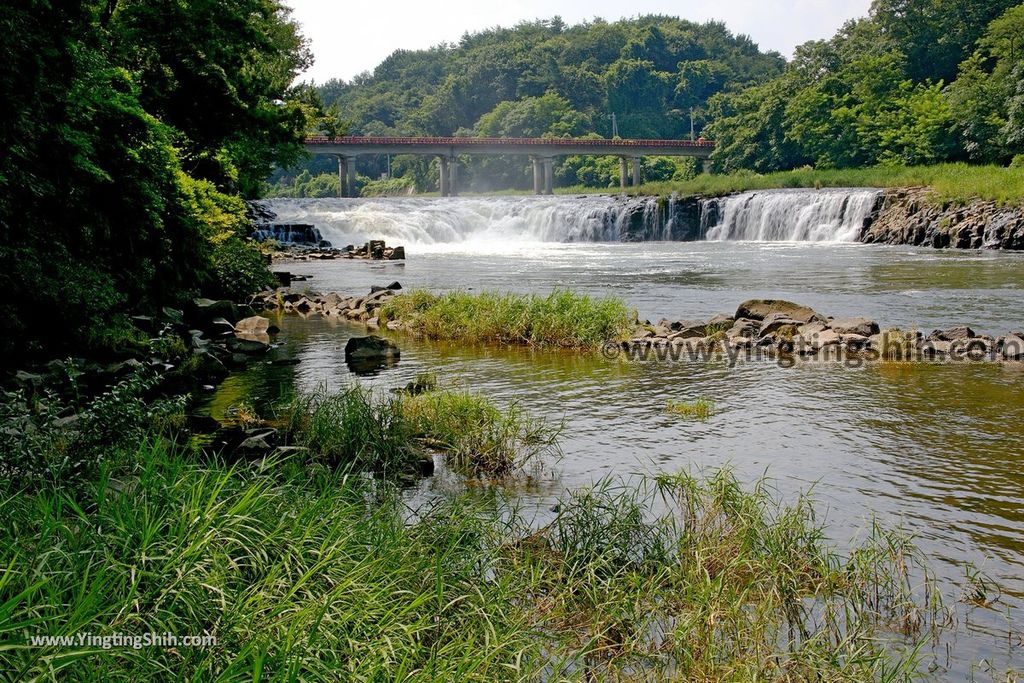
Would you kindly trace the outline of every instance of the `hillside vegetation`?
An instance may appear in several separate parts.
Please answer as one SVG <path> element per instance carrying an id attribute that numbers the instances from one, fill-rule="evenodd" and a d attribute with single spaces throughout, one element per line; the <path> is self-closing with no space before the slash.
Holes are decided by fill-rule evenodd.
<path id="1" fill-rule="evenodd" d="M 378 67 L 347 82 L 332 80 L 318 87 L 325 102 L 334 107 L 350 133 L 368 135 L 613 136 L 612 114 L 620 137 L 686 138 L 692 132 L 717 141 L 712 168 L 717 174 L 750 171 L 763 174 L 809 167 L 819 170 L 922 166 L 952 162 L 1005 165 L 1024 150 L 1024 73 L 1019 35 L 1024 34 L 1024 7 L 1013 0 L 875 0 L 867 17 L 847 23 L 832 38 L 799 45 L 790 63 L 717 23 L 699 24 L 665 16 L 649 16 L 610 23 L 599 20 L 570 27 L 557 18 L 468 34 L 457 44 L 416 51 L 396 51 Z M 463 159 L 462 182 L 468 192 L 531 188 L 528 159 Z M 618 159 L 569 157 L 556 162 L 556 183 L 562 187 L 607 188 L 618 186 Z M 642 173 L 645 183 L 670 182 L 683 188 L 699 174 L 693 160 L 646 159 Z M 389 172 L 412 180 L 420 192 L 437 188 L 437 163 L 429 158 L 393 156 Z M 386 157 L 359 160 L 359 173 L 372 178 L 389 170 Z M 274 193 L 299 195 L 290 173 L 276 175 Z M 334 172 L 329 160 L 316 160 L 305 167 L 314 174 Z M 304 192 L 329 194 L 331 190 L 307 182 Z M 889 178 L 899 173 L 878 170 L 870 177 Z M 981 193 L 991 197 L 991 188 L 979 181 Z M 701 179 L 695 183 L 735 183 Z M 948 168 L 931 175 L 949 176 Z"/>

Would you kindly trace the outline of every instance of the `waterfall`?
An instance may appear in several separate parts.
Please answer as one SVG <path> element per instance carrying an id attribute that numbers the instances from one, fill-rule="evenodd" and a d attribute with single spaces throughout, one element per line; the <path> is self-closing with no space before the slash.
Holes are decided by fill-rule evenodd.
<path id="1" fill-rule="evenodd" d="M 371 239 L 382 239 L 390 244 L 421 247 L 453 245 L 460 249 L 515 247 L 528 244 L 707 240 L 794 241 L 840 242 L 857 241 L 874 211 L 881 192 L 868 189 L 754 191 L 722 198 L 696 200 L 692 197 L 627 197 L 607 195 L 541 197 L 531 196 L 504 197 L 316 199 L 274 199 L 266 205 L 276 216 L 273 223 L 297 226 L 312 226 L 334 247 L 363 243 Z"/>
<path id="2" fill-rule="evenodd" d="M 809 190 L 776 190 L 749 192 L 723 198 L 702 200 L 700 214 L 700 233 L 708 240 L 847 242 L 858 241 L 874 210 L 881 191 L 870 189 L 843 189 Z"/>
<path id="3" fill-rule="evenodd" d="M 337 246 L 362 243 L 370 239 L 385 239 L 389 244 L 426 245 L 466 243 L 583 242 L 641 241 L 667 239 L 664 205 L 657 197 L 628 198 L 603 196 L 422 198 L 344 199 L 276 199 L 268 202 L 268 208 L 277 215 L 276 222 L 315 225 L 326 240 Z"/>

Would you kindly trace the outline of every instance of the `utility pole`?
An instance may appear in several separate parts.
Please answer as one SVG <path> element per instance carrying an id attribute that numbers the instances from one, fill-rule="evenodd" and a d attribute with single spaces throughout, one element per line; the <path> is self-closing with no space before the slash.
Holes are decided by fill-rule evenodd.
<path id="1" fill-rule="evenodd" d="M 695 140 L 695 133 L 694 112 L 694 108 L 690 106 L 690 138 L 691 142 Z"/>
<path id="2" fill-rule="evenodd" d="M 613 111 L 608 117 L 612 123 L 612 138 L 617 138 L 619 134 L 617 124 L 617 116 Z"/>

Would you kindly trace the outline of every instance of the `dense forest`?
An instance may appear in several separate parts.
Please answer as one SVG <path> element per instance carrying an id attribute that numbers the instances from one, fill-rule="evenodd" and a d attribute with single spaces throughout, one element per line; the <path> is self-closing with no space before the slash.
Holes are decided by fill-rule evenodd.
<path id="1" fill-rule="evenodd" d="M 318 87 L 325 103 L 335 108 L 349 133 L 371 135 L 603 136 L 685 138 L 692 132 L 717 140 L 714 170 L 763 172 L 801 167 L 840 168 L 961 161 L 1008 163 L 1024 148 L 1024 6 L 1010 0 L 876 0 L 868 17 L 845 24 L 833 38 L 802 44 L 788 64 L 779 54 L 762 52 L 747 36 L 734 36 L 720 23 L 698 24 L 661 15 L 567 26 L 558 18 L 468 34 L 456 45 L 441 45 L 425 51 L 397 51 L 375 69 L 348 82 L 333 80 Z M 522 160 L 467 160 L 466 176 L 476 189 L 529 188 L 528 167 Z M 338 188 L 329 159 L 321 159 L 274 177 L 276 194 L 330 195 Z M 556 171 L 559 184 L 607 187 L 618 183 L 616 159 L 561 159 Z M 390 172 L 427 191 L 436 185 L 436 164 L 413 156 L 390 159 Z M 653 158 L 644 169 L 645 180 L 683 180 L 695 172 L 693 164 Z M 389 170 L 387 159 L 360 159 L 364 182 Z"/>
<path id="2" fill-rule="evenodd" d="M 601 20 L 570 27 L 557 18 L 465 35 L 458 45 L 441 45 L 425 51 L 396 51 L 370 74 L 361 75 L 349 82 L 331 80 L 318 88 L 325 104 L 335 109 L 351 135 L 605 136 L 679 138 L 702 132 L 709 97 L 760 83 L 784 73 L 785 61 L 779 54 L 762 52 L 747 36 L 735 36 L 720 22 L 700 24 L 672 17 L 649 16 L 610 23 Z M 527 162 L 519 159 L 472 160 L 464 175 L 480 189 L 528 186 Z M 559 183 L 607 186 L 618 176 L 618 160 L 563 159 L 558 168 Z M 436 185 L 436 164 L 416 157 L 399 157 L 391 159 L 392 174 L 411 178 L 423 190 Z M 665 180 L 678 173 L 692 173 L 693 163 L 656 160 L 645 176 Z M 388 170 L 386 159 L 360 160 L 359 172 L 373 178 Z M 300 178 L 309 192 L 331 193 L 331 180 Z M 330 160 L 322 159 L 304 169 L 329 173 Z"/>
<path id="3" fill-rule="evenodd" d="M 236 295 L 253 291 L 269 278 L 260 253 L 244 240 L 248 229 L 242 197 L 255 194 L 274 166 L 294 164 L 301 154 L 301 138 L 321 111 L 315 93 L 292 83 L 311 58 L 286 8 L 276 0 L 109 0 L 65 3 L 40 0 L 14 0 L 0 12 L 0 29 L 5 37 L 5 58 L 0 65 L 0 148 L 0 285 L 4 292 L 0 312 L 7 330 L 0 343 L 5 361 L 43 350 L 79 354 L 113 351 L 141 340 L 128 315 L 151 313 L 199 294 Z"/>

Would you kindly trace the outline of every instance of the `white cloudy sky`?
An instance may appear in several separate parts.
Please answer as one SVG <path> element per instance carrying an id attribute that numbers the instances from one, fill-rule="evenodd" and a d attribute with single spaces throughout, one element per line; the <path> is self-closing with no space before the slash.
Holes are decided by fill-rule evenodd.
<path id="1" fill-rule="evenodd" d="M 695 21 L 723 20 L 733 32 L 748 34 L 764 49 L 777 50 L 789 58 L 794 47 L 809 40 L 830 37 L 846 20 L 868 14 L 870 0 L 579 0 L 286 0 L 310 41 L 317 62 L 304 77 L 320 82 L 333 78 L 348 79 L 359 72 L 371 70 L 395 49 L 418 49 L 444 42 L 456 42 L 464 32 L 495 26 L 509 26 L 521 21 L 560 15 L 569 24 L 600 17 L 610 20 L 641 14 L 668 14 Z"/>

